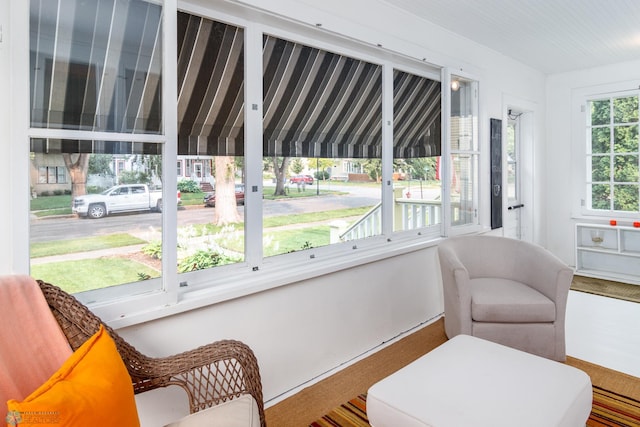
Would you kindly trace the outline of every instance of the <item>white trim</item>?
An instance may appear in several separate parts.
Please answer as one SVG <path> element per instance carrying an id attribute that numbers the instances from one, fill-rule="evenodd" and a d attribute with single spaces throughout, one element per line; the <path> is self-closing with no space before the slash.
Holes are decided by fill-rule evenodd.
<path id="1" fill-rule="evenodd" d="M 393 233 L 393 181 L 392 177 L 393 171 L 393 157 L 394 131 L 393 108 L 393 87 L 394 67 L 392 63 L 387 63 L 382 66 L 382 122 L 381 126 L 382 140 L 382 160 L 387 159 L 392 159 L 386 162 L 382 161 L 382 184 L 381 188 L 382 216 L 382 235 L 391 236 Z"/>
<path id="2" fill-rule="evenodd" d="M 177 66 L 176 56 L 177 48 L 177 11 L 176 0 L 164 0 L 162 22 L 163 26 L 162 95 L 162 105 L 164 141 L 162 162 L 163 172 L 163 194 L 164 206 L 177 206 L 177 171 L 175 167 L 177 160 L 177 119 L 178 115 L 177 110 Z M 177 247 L 177 209 L 163 209 L 162 216 L 162 224 L 163 228 L 162 237 L 163 254 L 162 261 L 162 274 L 163 288 L 167 293 L 166 303 L 175 303 L 178 297 L 179 281 L 177 270 L 177 251 L 172 249 Z M 174 231 L 167 234 L 166 230 Z"/>
<path id="3" fill-rule="evenodd" d="M 31 138 L 69 139 L 80 140 L 119 141 L 143 142 L 156 143 L 164 143 L 166 139 L 165 135 L 151 134 L 106 132 L 100 131 L 84 131 L 61 129 L 31 128 L 28 131 L 28 137 Z M 165 128 L 168 126 L 165 123 Z"/>
<path id="4" fill-rule="evenodd" d="M 245 98 L 245 145 L 244 149 L 245 175 L 245 203 L 244 207 L 245 217 L 245 260 L 254 268 L 261 268 L 263 262 L 263 205 L 262 201 L 263 187 L 262 167 L 263 159 L 263 142 L 262 138 L 263 126 L 263 83 L 262 64 L 263 32 L 261 26 L 249 26 L 244 29 L 245 35 L 245 56 L 244 60 L 245 74 L 244 94 Z M 248 244 L 248 242 L 260 242 L 260 244 Z"/>
<path id="5" fill-rule="evenodd" d="M 28 274 L 30 265 L 29 220 L 30 202 L 29 179 L 29 142 L 28 138 L 29 118 L 29 62 L 30 58 L 29 49 L 29 2 L 19 2 L 11 1 L 9 6 L 11 18 L 10 31 L 8 35 L 10 54 L 9 68 L 10 75 L 9 102 L 4 101 L 9 107 L 9 118 L 8 135 L 2 130 L 3 138 L 6 144 L 10 140 L 10 156 L 9 167 L 11 171 L 10 187 L 12 199 L 11 208 L 12 218 L 10 222 L 11 228 L 5 236 L 11 247 L 10 255 L 12 272 L 22 274 Z"/>
<path id="6" fill-rule="evenodd" d="M 520 202 L 525 205 L 521 218 L 521 240 L 537 242 L 536 236 L 537 232 L 534 217 L 538 216 L 539 206 L 535 196 L 536 192 L 534 176 L 538 176 L 536 149 L 540 146 L 541 142 L 536 132 L 535 125 L 539 111 L 539 107 L 537 103 L 504 93 L 502 98 L 503 138 L 506 138 L 506 131 L 509 109 L 515 109 L 523 113 L 524 121 L 520 121 L 521 133 L 522 137 L 519 146 L 520 150 L 518 163 L 520 178 Z M 507 202 L 503 206 L 503 218 L 506 218 Z M 507 175 L 503 173 L 503 185 L 506 189 Z M 505 166 L 507 159 L 503 159 Z"/>

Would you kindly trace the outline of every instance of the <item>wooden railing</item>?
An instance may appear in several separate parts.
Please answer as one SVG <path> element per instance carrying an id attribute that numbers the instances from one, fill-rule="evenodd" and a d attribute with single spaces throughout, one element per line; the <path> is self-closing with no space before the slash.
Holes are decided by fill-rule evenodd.
<path id="1" fill-rule="evenodd" d="M 442 217 L 441 201 L 435 200 L 427 200 L 404 198 L 397 198 L 394 204 L 394 230 L 407 230 L 427 227 L 441 223 Z M 381 234 L 381 226 L 382 214 L 381 203 L 379 203 L 355 222 L 343 231 L 336 230 L 330 234 L 333 236 L 331 242 L 356 240 Z M 339 224 L 332 227 L 338 228 Z"/>

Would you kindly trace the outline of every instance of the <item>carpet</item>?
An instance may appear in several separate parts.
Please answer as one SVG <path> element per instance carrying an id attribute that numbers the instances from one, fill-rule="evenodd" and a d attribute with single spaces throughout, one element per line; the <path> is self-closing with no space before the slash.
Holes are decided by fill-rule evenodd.
<path id="1" fill-rule="evenodd" d="M 592 278 L 584 276 L 574 275 L 573 281 L 571 287 L 572 290 L 594 294 L 628 301 L 640 303 L 640 285 L 636 285 L 600 279 Z"/>
<path id="2" fill-rule="evenodd" d="M 640 401 L 594 386 L 593 391 L 593 402 L 592 411 L 586 425 L 590 427 L 640 427 Z M 335 408 L 318 420 L 311 423 L 309 427 L 370 427 L 366 413 L 366 394 L 362 394 Z"/>

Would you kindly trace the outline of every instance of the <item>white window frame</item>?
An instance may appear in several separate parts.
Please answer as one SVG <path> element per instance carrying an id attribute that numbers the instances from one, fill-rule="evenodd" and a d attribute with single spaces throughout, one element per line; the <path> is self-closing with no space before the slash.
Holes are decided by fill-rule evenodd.
<path id="1" fill-rule="evenodd" d="M 634 94 L 640 96 L 640 79 L 630 81 L 607 84 L 575 89 L 572 94 L 572 111 L 571 118 L 572 140 L 571 146 L 573 154 L 571 158 L 572 218 L 579 220 L 608 221 L 614 217 L 618 219 L 635 220 L 640 218 L 638 212 L 591 210 L 587 205 L 589 196 L 587 192 L 587 142 L 589 137 L 587 133 L 587 127 L 589 120 L 588 101 L 610 97 L 616 97 L 628 94 Z"/>
<path id="2" fill-rule="evenodd" d="M 443 68 L 442 73 L 443 101 L 442 113 L 442 136 L 443 142 L 441 168 L 441 177 L 446 177 L 446 179 L 441 178 L 443 187 L 443 236 L 454 236 L 479 232 L 486 229 L 483 213 L 480 189 L 482 185 L 481 181 L 486 176 L 483 172 L 485 159 L 490 156 L 482 156 L 482 152 L 488 150 L 488 141 L 483 145 L 482 131 L 484 129 L 482 125 L 483 121 L 480 91 L 481 82 L 475 75 L 459 70 L 452 70 L 448 68 Z M 451 130 L 451 103 L 450 90 L 452 82 L 452 76 L 474 81 L 477 89 L 476 97 L 477 101 L 477 124 L 474 130 L 476 141 L 474 150 L 459 150 L 453 151 L 450 144 Z M 476 157 L 477 163 L 472 191 L 475 214 L 473 223 L 451 225 L 451 190 L 450 186 L 452 169 L 451 160 L 452 154 L 467 154 Z"/>
<path id="3" fill-rule="evenodd" d="M 247 249 L 245 263 L 189 273 L 178 277 L 176 251 L 163 251 L 162 289 L 132 296 L 127 293 L 127 284 L 89 293 L 82 298 L 96 313 L 113 327 L 122 327 L 159 318 L 360 265 L 436 245 L 440 237 L 451 234 L 448 209 L 441 228 L 434 234 L 424 235 L 418 230 L 401 231 L 363 240 L 263 259 L 262 249 Z M 262 241 L 261 195 L 262 191 L 262 82 L 262 32 L 383 65 L 383 97 L 389 98 L 391 76 L 394 68 L 405 70 L 442 82 L 443 88 L 450 87 L 450 71 L 424 65 L 418 60 L 397 55 L 320 30 L 296 25 L 268 14 L 251 14 L 253 21 L 246 21 L 246 7 L 226 4 L 223 11 L 215 11 L 190 5 L 183 10 L 209 18 L 243 27 L 245 32 L 245 133 L 247 144 L 258 138 L 260 150 L 247 146 L 245 150 L 246 184 L 248 190 L 255 186 L 257 191 L 247 190 L 245 234 L 249 241 Z M 27 1 L 12 9 L 13 22 L 24 23 L 11 28 L 11 44 L 13 51 L 11 74 L 16 83 L 12 92 L 14 99 L 12 112 L 15 116 L 9 137 L 14 141 L 24 141 L 12 151 L 11 166 L 14 176 L 23 176 L 29 169 L 29 138 L 69 138 L 157 142 L 163 144 L 163 196 L 169 205 L 176 196 L 177 178 L 177 111 L 175 82 L 177 78 L 176 47 L 176 0 L 164 0 L 163 5 L 163 135 L 139 135 L 29 128 L 29 65 L 29 6 Z M 28 236 L 29 187 L 28 180 L 16 180 L 11 190 L 18 200 L 12 207 L 13 221 L 19 224 L 17 232 Z M 392 116 L 388 101 L 383 111 L 383 132 L 383 150 L 387 165 L 383 172 L 383 182 L 391 181 L 392 143 Z M 14 271 L 28 274 L 30 261 L 28 239 L 12 238 Z M 443 90 L 443 144 L 442 148 L 443 158 L 449 155 L 448 137 L 450 94 L 448 90 Z M 177 212 L 167 209 L 163 214 L 163 230 L 177 230 Z M 177 247 L 177 232 L 163 232 L 163 248 Z M 383 184 L 383 201 L 392 199 L 392 186 Z M 448 202 L 448 186 L 443 179 L 443 210 Z M 382 230 L 392 230 L 391 218 L 388 214 Z M 483 174 L 478 169 L 474 185 L 479 187 Z M 477 232 L 480 226 L 466 226 L 464 232 Z M 443 160 L 443 174 L 448 170 L 448 162 Z M 189 281 L 189 288 L 180 287 L 183 281 Z M 481 147 L 482 138 L 480 130 L 477 135 Z M 249 248 L 261 247 L 261 245 L 245 245 Z M 392 206 L 383 207 L 389 212 Z"/>

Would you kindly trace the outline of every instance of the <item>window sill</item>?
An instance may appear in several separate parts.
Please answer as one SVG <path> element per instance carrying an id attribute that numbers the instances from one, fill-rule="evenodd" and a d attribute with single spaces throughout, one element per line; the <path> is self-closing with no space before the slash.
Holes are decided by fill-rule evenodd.
<path id="1" fill-rule="evenodd" d="M 247 269 L 243 272 L 234 274 L 232 283 L 229 276 L 206 284 L 199 284 L 195 289 L 181 288 L 176 302 L 170 302 L 170 297 L 166 291 L 155 291 L 103 303 L 87 304 L 91 310 L 112 327 L 116 329 L 130 326 L 251 295 L 256 293 L 320 276 L 436 246 L 441 239 L 431 237 L 400 239 L 357 249 L 358 253 L 345 256 L 343 252 L 338 251 L 324 252 L 312 258 L 300 256 L 296 260 L 289 258 L 283 262 L 266 262 L 257 272 Z M 282 268 L 285 264 L 292 268 Z"/>

